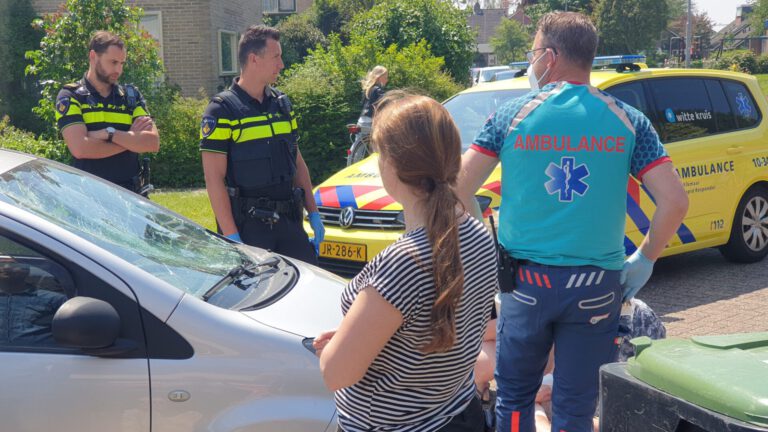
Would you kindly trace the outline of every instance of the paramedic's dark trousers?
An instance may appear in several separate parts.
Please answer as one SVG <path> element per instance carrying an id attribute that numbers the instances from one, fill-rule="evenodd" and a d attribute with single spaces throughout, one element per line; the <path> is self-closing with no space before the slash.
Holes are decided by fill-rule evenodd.
<path id="1" fill-rule="evenodd" d="M 554 384 L 552 398 L 552 430 L 558 432 L 591 432 L 598 394 L 598 368 L 613 359 L 621 303 L 622 291 L 619 281 L 619 271 L 611 271 L 592 266 L 570 267 L 543 266 L 532 263 L 520 265 L 516 277 L 517 284 L 514 292 L 501 294 L 501 309 L 497 330 L 497 367 L 495 377 L 498 389 L 497 398 L 497 432 L 534 432 L 534 403 L 551 347 L 555 349 Z"/>

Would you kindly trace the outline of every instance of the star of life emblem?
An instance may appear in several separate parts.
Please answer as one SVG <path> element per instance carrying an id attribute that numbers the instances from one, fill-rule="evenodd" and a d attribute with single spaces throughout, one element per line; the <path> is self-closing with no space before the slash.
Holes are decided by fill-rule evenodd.
<path id="1" fill-rule="evenodd" d="M 561 163 L 559 166 L 551 162 L 545 171 L 546 175 L 552 179 L 545 183 L 545 187 L 549 195 L 558 194 L 559 202 L 572 202 L 575 194 L 582 196 L 588 191 L 589 185 L 582 180 L 589 176 L 589 172 L 588 168 L 584 163 L 577 166 L 574 157 L 561 157 Z"/>

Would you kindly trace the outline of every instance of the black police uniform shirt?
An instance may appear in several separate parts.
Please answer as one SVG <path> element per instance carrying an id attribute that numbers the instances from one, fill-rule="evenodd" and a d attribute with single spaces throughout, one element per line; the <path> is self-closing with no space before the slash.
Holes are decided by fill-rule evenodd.
<path id="1" fill-rule="evenodd" d="M 238 175 L 254 176 L 254 183 L 262 182 L 267 186 L 257 189 L 255 194 L 242 191 L 245 195 L 280 200 L 290 199 L 293 178 L 288 179 L 289 189 L 274 187 L 275 178 L 268 174 L 281 164 L 275 161 L 288 155 L 288 146 L 296 140 L 297 124 L 293 110 L 290 113 L 290 117 L 281 112 L 274 95 L 267 91 L 264 99 L 261 103 L 240 87 L 235 79 L 231 89 L 248 110 L 244 113 L 236 113 L 223 103 L 213 101 L 209 103 L 203 115 L 200 132 L 200 151 L 225 154 L 228 156 L 226 182 L 229 187 L 243 187 L 236 180 L 235 169 L 231 156 L 234 146 L 267 146 L 270 140 L 281 140 L 281 154 L 274 154 L 274 150 L 266 154 L 254 147 L 251 152 L 252 158 L 244 162 Z"/>
<path id="2" fill-rule="evenodd" d="M 136 105 L 133 110 L 129 110 L 127 97 L 123 88 L 116 85 L 112 85 L 112 91 L 109 96 L 103 98 L 87 79 L 83 78 L 81 82 L 85 88 L 79 90 L 67 88 L 63 88 L 58 94 L 55 107 L 57 124 L 60 131 L 73 124 L 84 124 L 88 131 L 99 130 L 111 126 L 120 131 L 129 131 L 132 124 L 135 119 L 142 116 L 149 116 L 144 99 L 138 91 Z M 138 154 L 127 150 L 109 157 L 98 159 L 74 159 L 73 166 L 125 187 L 132 188 L 132 178 L 138 174 L 139 169 Z"/>

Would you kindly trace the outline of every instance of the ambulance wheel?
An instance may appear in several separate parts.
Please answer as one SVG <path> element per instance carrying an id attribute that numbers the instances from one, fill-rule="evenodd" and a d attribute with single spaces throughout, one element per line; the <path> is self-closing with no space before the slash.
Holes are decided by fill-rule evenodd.
<path id="1" fill-rule="evenodd" d="M 764 186 L 755 185 L 746 192 L 738 206 L 734 219 L 729 242 L 720 248 L 721 253 L 730 261 L 744 263 L 750 263 L 762 260 L 768 253 L 768 191 Z"/>

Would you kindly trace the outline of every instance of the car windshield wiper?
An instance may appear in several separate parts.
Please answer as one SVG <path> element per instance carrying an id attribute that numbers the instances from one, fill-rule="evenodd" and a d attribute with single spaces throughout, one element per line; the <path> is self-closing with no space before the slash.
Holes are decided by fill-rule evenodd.
<path id="1" fill-rule="evenodd" d="M 202 298 L 206 302 L 217 293 L 235 281 L 244 276 L 251 278 L 265 273 L 278 265 L 280 261 L 277 256 L 273 256 L 268 259 L 257 263 L 241 264 L 231 270 L 218 282 L 205 293 Z M 247 287 L 239 284 L 235 284 L 238 288 L 247 289 Z"/>

